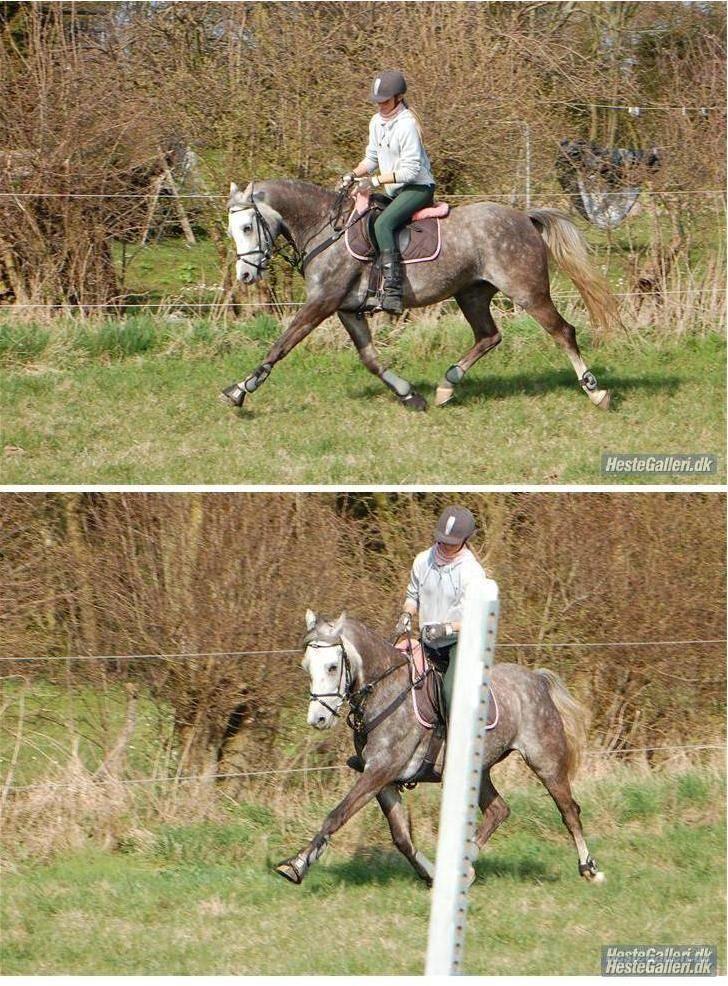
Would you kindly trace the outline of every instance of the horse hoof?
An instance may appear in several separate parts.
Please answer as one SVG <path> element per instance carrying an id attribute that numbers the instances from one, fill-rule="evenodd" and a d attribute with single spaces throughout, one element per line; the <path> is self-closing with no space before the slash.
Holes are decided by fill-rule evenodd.
<path id="1" fill-rule="evenodd" d="M 605 874 L 601 871 L 597 871 L 596 873 L 586 878 L 590 884 L 602 884 L 606 882 L 606 878 Z"/>
<path id="2" fill-rule="evenodd" d="M 412 392 L 405 397 L 401 399 L 401 403 L 408 409 L 418 411 L 425 411 L 427 408 L 427 402 L 423 397 L 415 392 Z"/>
<path id="3" fill-rule="evenodd" d="M 609 410 L 611 399 L 611 393 L 607 390 L 599 390 L 601 391 L 596 391 L 589 394 L 590 399 L 595 406 L 604 411 Z"/>
<path id="4" fill-rule="evenodd" d="M 221 392 L 220 398 L 223 403 L 227 403 L 237 407 L 242 407 L 246 394 L 246 390 L 237 383 L 235 383 L 230 386 Z"/>
<path id="5" fill-rule="evenodd" d="M 454 388 L 447 386 L 449 387 L 438 386 L 435 397 L 435 406 L 443 406 L 449 402 L 454 396 Z"/>
<path id="6" fill-rule="evenodd" d="M 302 883 L 303 876 L 296 867 L 293 860 L 285 860 L 276 865 L 275 872 L 290 882 L 299 885 Z"/>

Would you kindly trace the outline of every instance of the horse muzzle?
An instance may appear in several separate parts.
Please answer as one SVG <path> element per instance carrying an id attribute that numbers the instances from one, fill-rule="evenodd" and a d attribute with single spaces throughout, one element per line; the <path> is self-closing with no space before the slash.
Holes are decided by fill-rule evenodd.
<path id="1" fill-rule="evenodd" d="M 323 730 L 331 728 L 335 721 L 335 713 L 317 701 L 313 701 L 309 705 L 307 720 L 308 724 L 316 729 Z"/>
<path id="2" fill-rule="evenodd" d="M 237 260 L 236 273 L 237 280 L 245 284 L 250 285 L 260 280 L 265 270 L 262 266 L 259 268 L 252 266 L 244 260 Z"/>

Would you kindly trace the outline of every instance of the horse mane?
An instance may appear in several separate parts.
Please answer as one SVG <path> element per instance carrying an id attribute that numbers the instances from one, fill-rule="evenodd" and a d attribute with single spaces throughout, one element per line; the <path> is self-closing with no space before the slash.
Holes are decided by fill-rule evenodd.
<path id="1" fill-rule="evenodd" d="M 255 190 L 264 192 L 264 201 L 268 201 L 275 208 L 274 201 L 280 196 L 289 201 L 296 193 L 304 194 L 307 202 L 315 201 L 317 209 L 320 209 L 322 214 L 330 210 L 336 200 L 336 192 L 311 182 L 294 179 L 271 179 L 255 182 Z"/>
<path id="2" fill-rule="evenodd" d="M 399 653 L 392 643 L 381 634 L 371 628 L 358 618 L 347 614 L 343 627 L 343 631 L 346 636 L 351 638 L 358 651 L 362 654 L 362 647 L 368 654 L 373 652 L 375 663 L 381 663 L 376 659 L 380 655 L 388 667 L 392 664 L 394 659 Z"/>

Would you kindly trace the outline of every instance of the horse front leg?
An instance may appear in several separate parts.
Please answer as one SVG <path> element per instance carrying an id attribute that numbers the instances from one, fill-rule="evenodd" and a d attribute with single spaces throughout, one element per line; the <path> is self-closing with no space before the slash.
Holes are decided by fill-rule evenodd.
<path id="1" fill-rule="evenodd" d="M 339 829 L 374 796 L 395 778 L 391 766 L 378 768 L 367 765 L 364 772 L 357 780 L 349 792 L 326 818 L 319 831 L 309 843 L 294 856 L 282 861 L 275 867 L 275 871 L 284 878 L 296 884 L 300 884 L 311 866 L 323 855 L 331 836 Z"/>
<path id="2" fill-rule="evenodd" d="M 353 342 L 363 364 L 371 373 L 379 378 L 397 397 L 403 405 L 409 409 L 421 411 L 426 410 L 427 404 L 424 398 L 414 390 L 409 382 L 381 364 L 376 350 L 374 346 L 370 328 L 365 318 L 350 312 L 338 311 L 339 318 Z"/>
<path id="3" fill-rule="evenodd" d="M 293 318 L 289 326 L 274 343 L 263 362 L 244 379 L 231 385 L 223 390 L 221 395 L 224 400 L 237 407 L 242 406 L 246 396 L 257 390 L 269 376 L 274 365 L 283 358 L 326 318 L 333 314 L 336 310 L 339 298 L 334 299 L 320 299 L 308 301 Z"/>

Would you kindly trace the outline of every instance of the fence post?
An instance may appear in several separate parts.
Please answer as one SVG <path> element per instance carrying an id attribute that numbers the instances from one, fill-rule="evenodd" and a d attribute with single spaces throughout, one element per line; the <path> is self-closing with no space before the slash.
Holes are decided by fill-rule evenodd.
<path id="1" fill-rule="evenodd" d="M 462 959 L 470 866 L 478 856 L 474 840 L 485 731 L 488 714 L 490 676 L 496 641 L 499 605 L 497 584 L 491 580 L 472 585 L 466 590 L 461 631 L 459 637 L 446 758 L 435 874 L 431 906 L 425 975 L 450 975 L 459 973 Z"/>

